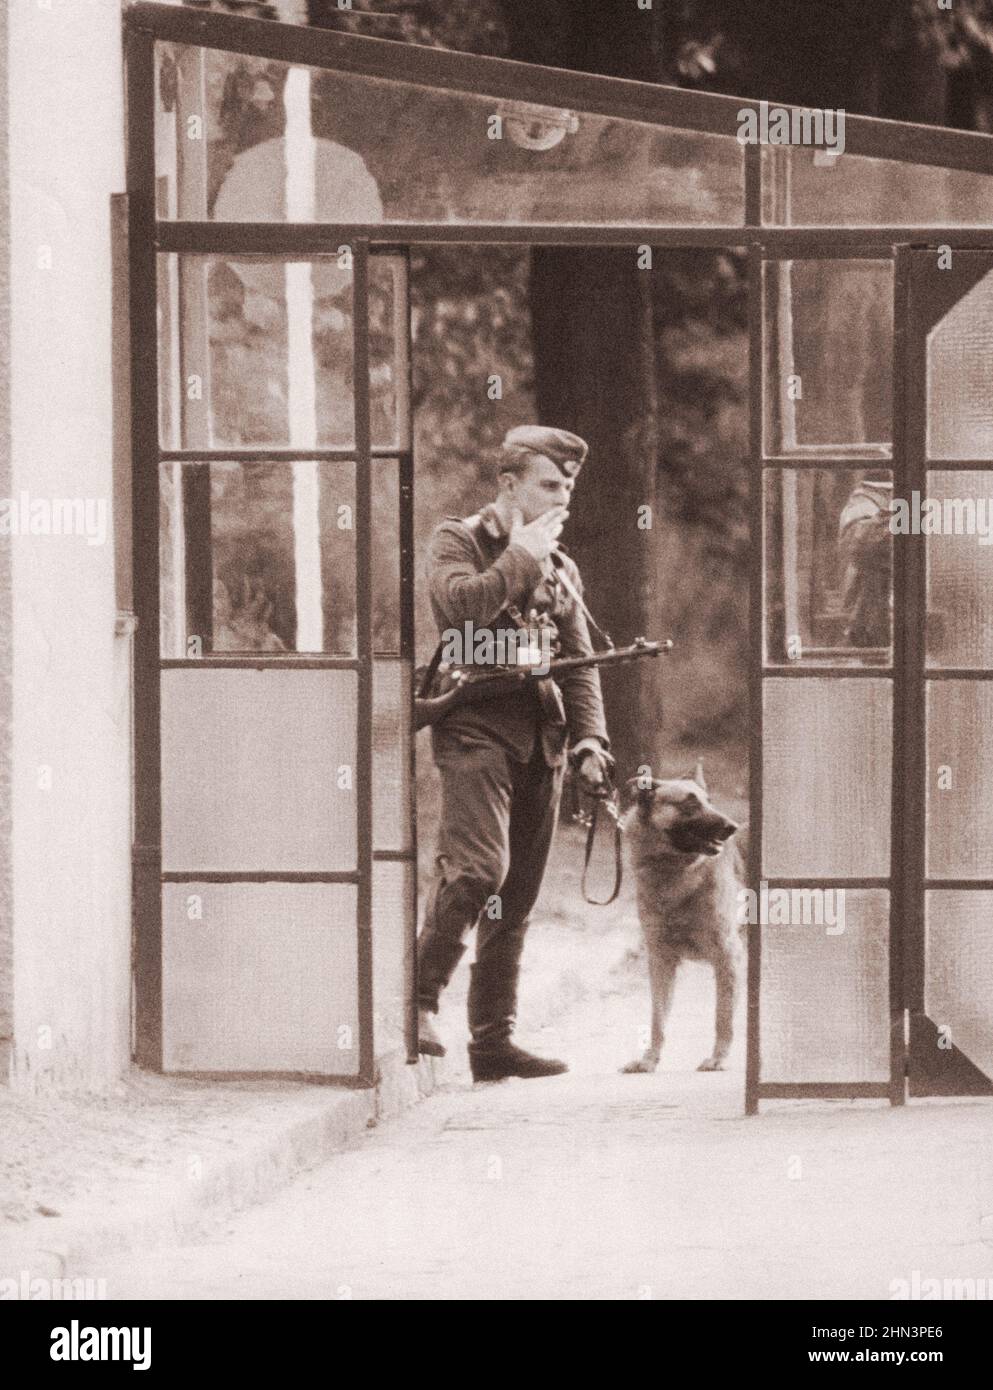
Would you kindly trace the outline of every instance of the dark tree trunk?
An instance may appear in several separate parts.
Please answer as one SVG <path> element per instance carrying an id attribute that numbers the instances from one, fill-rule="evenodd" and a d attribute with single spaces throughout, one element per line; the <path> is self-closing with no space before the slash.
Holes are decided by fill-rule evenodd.
<path id="1" fill-rule="evenodd" d="M 565 539 L 581 568 L 590 608 L 620 646 L 638 635 L 662 637 L 660 597 L 654 592 L 660 519 L 652 512 L 650 528 L 638 525 L 646 507 L 654 509 L 657 471 L 656 384 L 650 272 L 636 270 L 634 250 L 542 247 L 532 252 L 531 300 L 538 411 L 542 422 L 573 429 L 590 442 L 591 453 L 574 496 Z M 627 777 L 644 761 L 658 767 L 661 718 L 661 663 L 645 661 L 604 675 L 603 684 L 611 736 L 620 776 Z"/>
<path id="2" fill-rule="evenodd" d="M 539 248 L 532 255 L 530 293 L 539 422 L 574 430 L 590 442 L 590 457 L 575 494 L 565 538 L 581 569 L 590 607 L 619 645 L 639 635 L 662 636 L 660 606 L 653 592 L 659 529 L 655 506 L 658 448 L 656 413 L 657 367 L 652 319 L 651 270 L 638 268 L 635 249 Z M 641 11 L 629 0 L 504 0 L 513 58 L 629 78 L 658 80 L 657 10 Z M 628 777 L 643 761 L 658 767 L 661 750 L 661 664 L 645 662 L 605 676 L 603 684 L 619 776 Z M 651 509 L 652 527 L 638 528 L 646 508 Z"/>
<path id="3" fill-rule="evenodd" d="M 658 395 L 667 374 L 664 342 L 652 330 L 651 297 L 662 292 L 658 273 L 638 269 L 635 254 L 625 251 L 543 248 L 532 256 L 531 299 L 538 408 L 542 422 L 575 429 L 591 442 L 591 460 L 576 496 L 568 537 L 585 577 L 591 601 L 617 639 L 644 631 L 657 635 L 665 614 L 664 595 L 653 594 L 661 538 L 656 493 L 665 434 L 658 419 Z M 906 0 L 747 0 L 701 0 L 695 5 L 656 0 L 651 11 L 639 10 L 631 0 L 502 0 L 513 59 L 649 81 L 677 81 L 683 38 L 720 35 L 714 88 L 744 96 L 920 121 L 947 120 L 947 75 Z M 618 674 L 607 683 L 608 716 L 624 774 L 638 762 L 661 763 L 663 729 L 660 669 Z M 654 529 L 638 530 L 639 508 L 652 508 Z M 678 297 L 678 286 L 665 279 L 665 295 Z"/>
<path id="4" fill-rule="evenodd" d="M 840 107 L 849 112 L 911 121 L 941 123 L 945 120 L 946 73 L 907 0 L 820 0 L 749 0 L 748 5 L 723 1 L 712 8 L 737 58 L 715 78 L 715 87 L 733 94 L 813 107 Z"/>

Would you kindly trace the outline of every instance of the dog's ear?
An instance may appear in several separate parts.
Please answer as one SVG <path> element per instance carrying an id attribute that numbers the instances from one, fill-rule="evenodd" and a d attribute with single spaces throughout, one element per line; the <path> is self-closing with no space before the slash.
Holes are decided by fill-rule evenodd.
<path id="1" fill-rule="evenodd" d="M 688 772 L 684 774 L 685 780 L 693 781 L 706 794 L 708 794 L 708 789 L 705 778 L 702 759 L 698 758 L 695 767 L 692 772 Z"/>
<path id="2" fill-rule="evenodd" d="M 643 777 L 636 776 L 628 779 L 625 785 L 630 792 L 641 816 L 646 819 L 650 813 L 656 789 L 654 779 L 649 785 L 645 785 Z"/>

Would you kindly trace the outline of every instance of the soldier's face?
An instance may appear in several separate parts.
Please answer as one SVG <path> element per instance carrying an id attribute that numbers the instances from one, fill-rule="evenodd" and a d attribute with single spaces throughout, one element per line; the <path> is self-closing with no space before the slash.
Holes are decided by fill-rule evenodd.
<path id="1" fill-rule="evenodd" d="M 512 503 L 521 509 L 524 524 L 528 523 L 552 508 L 558 506 L 568 507 L 575 484 L 575 478 L 565 476 L 551 460 L 541 455 L 535 455 L 527 470 L 520 476 L 506 475 Z"/>

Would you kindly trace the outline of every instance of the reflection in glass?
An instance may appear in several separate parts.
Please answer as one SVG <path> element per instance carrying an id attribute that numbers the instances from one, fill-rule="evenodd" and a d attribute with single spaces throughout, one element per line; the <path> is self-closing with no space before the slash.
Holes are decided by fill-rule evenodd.
<path id="1" fill-rule="evenodd" d="M 396 254 L 373 253 L 369 259 L 369 285 L 370 428 L 372 445 L 404 450 L 410 448 L 410 424 L 407 304 L 407 270 L 404 258 Z"/>
<path id="2" fill-rule="evenodd" d="M 259 463 L 164 464 L 161 468 L 161 609 L 172 616 L 170 627 L 163 632 L 163 656 L 180 657 L 217 652 L 269 652 L 319 651 L 348 656 L 355 651 L 355 555 L 354 464 L 333 462 L 313 465 L 317 478 L 316 525 L 319 547 L 318 565 L 309 564 L 309 546 L 301 557 L 298 546 L 299 513 L 294 510 L 294 466 Z M 298 620 L 298 586 L 316 603 L 323 620 L 317 642 Z M 175 597 L 179 584 L 186 591 L 184 604 Z"/>
<path id="3" fill-rule="evenodd" d="M 766 456 L 846 456 L 852 458 L 889 457 L 892 432 L 892 395 L 893 267 L 891 261 L 843 259 L 766 262 L 763 268 L 764 298 L 764 427 Z"/>
<path id="4" fill-rule="evenodd" d="M 893 604 L 891 511 L 893 500 L 892 474 L 886 470 L 766 469 L 764 483 L 765 515 L 765 618 L 766 660 L 772 664 L 817 663 L 887 664 L 890 660 Z"/>
<path id="5" fill-rule="evenodd" d="M 989 272 L 959 300 L 927 336 L 927 454 L 932 459 L 993 460 L 993 292 L 993 270 Z"/>
<path id="6" fill-rule="evenodd" d="M 983 173 L 843 153 L 839 156 L 803 146 L 766 146 L 762 149 L 763 200 L 762 219 L 765 224 L 787 226 L 832 225 L 857 226 L 993 226 L 993 177 Z"/>
<path id="7" fill-rule="evenodd" d="M 353 461 L 310 463 L 315 483 L 309 512 L 302 513 L 297 485 L 298 465 L 257 463 L 163 464 L 160 469 L 160 591 L 162 656 L 178 658 L 218 652 L 321 652 L 350 657 L 356 650 L 356 526 Z M 399 480 L 396 460 L 373 460 L 372 517 L 373 649 L 385 653 L 399 651 Z M 309 621 L 301 622 L 300 594 L 306 595 Z"/>
<path id="8" fill-rule="evenodd" d="M 168 182 L 176 179 L 176 110 L 206 118 L 208 216 L 218 220 L 286 221 L 288 200 L 287 151 L 300 146 L 300 139 L 286 140 L 300 109 L 299 79 L 304 79 L 310 127 L 309 219 L 333 224 L 430 221 L 470 223 L 555 223 L 740 226 L 744 223 L 743 149 L 730 129 L 727 136 L 673 129 L 637 121 L 517 102 L 342 72 L 330 72 L 206 49 L 202 81 L 198 81 L 181 47 L 158 45 L 157 173 Z"/>
<path id="9" fill-rule="evenodd" d="M 305 261 L 255 257 L 160 256 L 160 284 L 173 287 L 169 319 L 160 323 L 160 349 L 172 357 L 177 400 L 174 410 L 162 413 L 162 443 L 165 448 L 334 447 L 351 445 L 354 439 L 352 281 L 351 259 L 334 256 Z M 199 293 L 181 292 L 195 282 Z M 170 262 L 178 261 L 181 274 L 175 275 Z"/>

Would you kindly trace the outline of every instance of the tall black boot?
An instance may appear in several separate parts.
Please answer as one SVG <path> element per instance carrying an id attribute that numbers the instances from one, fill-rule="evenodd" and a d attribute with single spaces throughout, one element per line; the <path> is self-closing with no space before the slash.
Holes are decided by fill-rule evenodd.
<path id="1" fill-rule="evenodd" d="M 488 942 L 485 957 L 471 965 L 468 1004 L 468 1019 L 472 1039 L 468 1049 L 473 1081 L 496 1080 L 512 1076 L 531 1078 L 561 1074 L 568 1070 L 566 1063 L 553 1059 L 542 1059 L 517 1047 L 510 1041 L 516 1018 L 519 967 L 524 927 L 517 931 L 502 932 Z"/>
<path id="2" fill-rule="evenodd" d="M 440 993 L 447 985 L 467 948 L 464 944 L 453 942 L 432 931 L 424 931 L 418 940 L 417 980 L 418 984 L 418 1052 L 430 1056 L 444 1056 L 446 1048 L 434 1028 L 431 1016 L 438 1011 Z"/>
<path id="3" fill-rule="evenodd" d="M 417 960 L 417 991 L 419 1008 L 434 1013 L 438 1010 L 440 993 L 448 984 L 467 948 L 465 944 L 446 939 L 438 933 L 424 931 L 418 939 Z"/>

